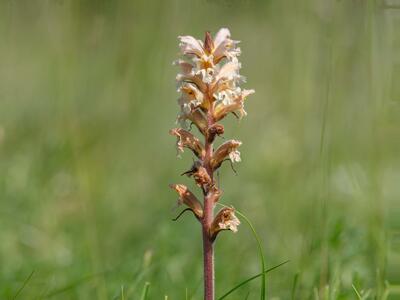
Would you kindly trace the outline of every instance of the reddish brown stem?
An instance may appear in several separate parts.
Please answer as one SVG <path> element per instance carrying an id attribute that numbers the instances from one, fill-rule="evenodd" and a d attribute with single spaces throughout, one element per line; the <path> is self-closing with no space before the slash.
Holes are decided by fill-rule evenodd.
<path id="1" fill-rule="evenodd" d="M 203 241 L 204 282 L 204 300 L 214 300 L 215 295 L 214 288 L 214 257 L 213 240 L 210 234 L 210 230 L 213 220 L 214 200 L 211 196 L 210 191 L 204 195 L 204 213 L 202 221 Z M 213 170 L 210 163 L 213 153 L 213 146 L 212 141 L 209 141 L 207 136 L 205 136 L 205 149 L 206 151 L 204 160 L 203 165 L 206 169 L 210 177 L 213 183 Z M 207 114 L 208 124 L 208 129 L 214 124 L 212 108 L 211 107 Z"/>
<path id="2" fill-rule="evenodd" d="M 214 256 L 213 241 L 209 238 L 209 234 L 208 229 L 203 226 L 203 248 L 204 270 L 204 300 L 214 300 Z"/>

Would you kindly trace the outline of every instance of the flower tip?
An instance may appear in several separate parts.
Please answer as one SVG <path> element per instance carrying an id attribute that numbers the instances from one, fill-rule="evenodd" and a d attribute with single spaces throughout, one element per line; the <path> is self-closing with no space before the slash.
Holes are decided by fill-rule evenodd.
<path id="1" fill-rule="evenodd" d="M 211 54 L 213 50 L 214 46 L 213 39 L 209 31 L 206 31 L 205 33 L 204 48 L 208 54 Z"/>

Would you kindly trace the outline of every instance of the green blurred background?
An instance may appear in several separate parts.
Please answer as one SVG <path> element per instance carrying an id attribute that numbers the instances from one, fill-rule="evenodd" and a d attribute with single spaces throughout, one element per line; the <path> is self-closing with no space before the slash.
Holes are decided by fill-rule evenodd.
<path id="1" fill-rule="evenodd" d="M 167 134 L 177 115 L 175 76 L 178 70 L 170 64 L 178 55 L 178 35 L 193 35 L 202 39 L 205 29 L 215 33 L 221 26 L 230 28 L 234 39 L 241 40 L 243 72 L 249 81 L 243 87 L 257 90 L 245 105 L 249 115 L 239 122 L 231 117 L 226 122 L 226 137 L 242 140 L 242 163 L 236 166 L 238 175 L 226 164 L 221 168 L 220 179 L 224 192 L 223 203 L 232 204 L 252 220 L 262 239 L 268 267 L 289 259 L 289 263 L 268 275 L 268 295 L 277 299 L 291 299 L 295 280 L 294 299 L 357 299 L 352 284 L 359 290 L 370 291 L 370 299 L 400 299 L 400 63 L 400 1 L 347 0 L 183 1 L 131 1 L 1 0 L 0 8 L 0 299 L 41 299 L 123 299 L 139 299 L 144 283 L 151 282 L 149 299 L 185 299 L 186 292 L 193 299 L 202 299 L 201 228 L 189 214 L 172 223 L 176 194 L 167 187 L 170 182 L 190 183 L 189 179 L 178 176 L 191 165 L 191 155 L 187 151 L 180 160 L 176 158 L 175 139 Z M 221 294 L 241 280 L 259 272 L 257 247 L 248 227 L 243 223 L 238 234 L 221 234 L 216 247 L 217 295 Z M 232 294 L 231 299 L 259 299 L 259 280 Z"/>

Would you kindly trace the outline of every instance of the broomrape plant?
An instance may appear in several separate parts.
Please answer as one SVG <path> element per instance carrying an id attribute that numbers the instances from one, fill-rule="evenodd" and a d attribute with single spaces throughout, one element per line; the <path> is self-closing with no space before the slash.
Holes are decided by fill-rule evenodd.
<path id="1" fill-rule="evenodd" d="M 237 61 L 241 51 L 236 45 L 240 42 L 232 40 L 228 29 L 222 27 L 213 39 L 209 32 L 206 32 L 204 42 L 191 36 L 179 36 L 182 58 L 173 63 L 180 67 L 180 72 L 177 76 L 178 90 L 181 95 L 178 101 L 180 112 L 178 120 L 182 127 L 170 130 L 170 134 L 177 137 L 177 149 L 179 154 L 186 148 L 192 151 L 196 158 L 191 168 L 183 174 L 193 178 L 197 186 L 201 189 L 203 196 L 202 202 L 184 184 L 173 184 L 169 186 L 179 194 L 178 204 L 187 206 L 186 210 L 190 210 L 201 225 L 203 237 L 204 281 L 204 300 L 214 300 L 214 256 L 213 245 L 219 233 L 225 230 L 237 232 L 240 221 L 235 215 L 234 208 L 224 207 L 214 217 L 214 208 L 221 196 L 222 192 L 214 177 L 215 173 L 225 160 L 235 163 L 240 161 L 240 153 L 237 148 L 241 145 L 240 141 L 232 139 L 225 142 L 215 149 L 213 144 L 217 136 L 223 136 L 225 127 L 219 122 L 229 114 L 233 114 L 238 118 L 245 116 L 244 101 L 254 90 L 242 90 L 239 85 L 245 78 L 238 73 L 242 65 Z M 188 123 L 195 125 L 203 137 L 201 141 L 188 130 Z"/>

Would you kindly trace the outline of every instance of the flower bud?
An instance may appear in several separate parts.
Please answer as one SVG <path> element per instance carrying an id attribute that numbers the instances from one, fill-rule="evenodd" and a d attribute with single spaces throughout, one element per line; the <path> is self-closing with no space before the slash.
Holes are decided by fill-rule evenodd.
<path id="1" fill-rule="evenodd" d="M 217 123 L 208 128 L 207 135 L 207 141 L 210 143 L 212 143 L 214 140 L 216 136 L 216 135 L 220 136 L 224 133 L 224 129 L 223 125 Z"/>
<path id="2" fill-rule="evenodd" d="M 207 31 L 205 34 L 204 49 L 205 51 L 208 55 L 212 53 L 214 46 L 213 40 L 211 35 L 210 32 Z"/>
<path id="3" fill-rule="evenodd" d="M 184 185 L 182 184 L 171 184 L 170 187 L 176 191 L 179 195 L 178 204 L 180 205 L 184 204 L 188 206 L 198 219 L 201 219 L 203 215 L 203 209 L 202 205 L 195 195 Z"/>

